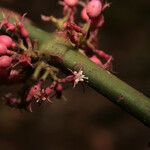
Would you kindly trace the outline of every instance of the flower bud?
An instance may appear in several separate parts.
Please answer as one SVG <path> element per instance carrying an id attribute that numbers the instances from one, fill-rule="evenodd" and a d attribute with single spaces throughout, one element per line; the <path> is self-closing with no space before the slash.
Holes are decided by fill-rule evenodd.
<path id="1" fill-rule="evenodd" d="M 6 68 L 11 66 L 12 58 L 8 56 L 4 55 L 5 56 L 1 56 L 0 59 L 0 68 Z"/>
<path id="2" fill-rule="evenodd" d="M 9 36 L 5 35 L 1 35 L 0 38 L 0 43 L 2 43 L 8 48 L 12 46 L 13 42 L 11 38 Z"/>
<path id="3" fill-rule="evenodd" d="M 2 43 L 0 43 L 0 55 L 3 55 L 7 53 L 7 47 Z"/>
<path id="4" fill-rule="evenodd" d="M 100 15 L 103 7 L 102 4 L 103 3 L 99 0 L 92 0 L 89 2 L 88 3 L 86 7 L 86 10 L 87 14 L 90 18 L 94 18 Z"/>
<path id="5" fill-rule="evenodd" d="M 41 83 L 39 83 L 31 87 L 28 93 L 26 100 L 29 101 L 33 99 L 36 95 L 38 95 L 41 90 Z"/>
<path id="6" fill-rule="evenodd" d="M 15 79 L 19 77 L 19 71 L 15 70 L 11 70 L 10 73 L 9 78 L 10 80 Z"/>
<path id="7" fill-rule="evenodd" d="M 86 11 L 86 8 L 84 7 L 81 12 L 81 16 L 84 21 L 89 21 L 89 18 Z"/>
<path id="8" fill-rule="evenodd" d="M 49 87 L 48 86 L 45 90 L 45 94 L 48 95 L 50 95 L 53 91 L 54 90 Z"/>
<path id="9" fill-rule="evenodd" d="M 66 4 L 71 7 L 76 6 L 78 2 L 78 0 L 64 0 L 65 4 Z"/>

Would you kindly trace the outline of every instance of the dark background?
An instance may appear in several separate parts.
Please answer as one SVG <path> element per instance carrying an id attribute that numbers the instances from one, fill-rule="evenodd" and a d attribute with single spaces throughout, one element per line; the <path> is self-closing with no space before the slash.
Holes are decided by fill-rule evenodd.
<path id="1" fill-rule="evenodd" d="M 4 105 L 0 105 L 0 150 L 28 150 L 32 149 L 51 150 L 150 150 L 150 129 L 146 127 L 141 123 L 131 116 L 110 102 L 104 97 L 88 87 L 83 88 L 82 86 L 79 86 L 75 89 L 70 89 L 65 92 L 65 95 L 69 101 L 65 102 L 62 100 L 56 100 L 54 104 L 45 104 L 40 107 L 35 106 L 33 113 L 22 112 L 18 110 L 12 109 Z M 113 55 L 114 59 L 114 70 L 117 76 L 148 96 L 150 96 L 150 44 L 149 40 L 150 38 L 150 0 L 127 0 L 123 1 L 117 0 L 112 0 L 112 7 L 104 13 L 106 22 L 99 35 L 100 47 L 102 49 Z M 40 20 L 40 14 L 53 14 L 56 16 L 61 16 L 61 7 L 57 5 L 57 0 L 0 0 L 0 6 L 6 7 L 21 13 L 22 14 L 28 11 L 28 17 L 32 19 L 38 26 L 48 31 L 52 31 L 53 27 L 45 23 Z M 4 87 L 0 87 L 1 91 Z"/>

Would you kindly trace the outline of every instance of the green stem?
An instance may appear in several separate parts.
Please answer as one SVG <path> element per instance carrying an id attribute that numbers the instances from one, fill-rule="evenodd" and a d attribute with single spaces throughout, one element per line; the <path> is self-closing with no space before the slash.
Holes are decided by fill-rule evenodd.
<path id="1" fill-rule="evenodd" d="M 110 100 L 124 109 L 137 118 L 146 125 L 150 127 L 150 99 L 124 82 L 109 72 L 101 68 L 94 63 L 89 60 L 89 59 L 78 52 L 74 50 L 72 50 L 70 45 L 64 39 L 59 36 L 55 35 L 51 35 L 51 42 L 49 42 L 41 47 L 42 52 L 48 55 L 49 53 L 55 55 L 62 58 L 64 65 L 69 68 L 73 69 L 77 66 L 81 66 L 83 69 L 84 73 L 89 79 L 89 80 L 88 84 L 95 89 L 100 93 L 107 97 Z"/>
<path id="2" fill-rule="evenodd" d="M 62 37 L 55 34 L 50 34 L 46 32 L 41 30 L 34 26 L 30 24 L 26 24 L 32 38 L 34 38 L 38 39 L 41 45 L 40 48 L 40 52 L 48 55 L 52 54 L 62 58 L 63 62 L 63 65 L 69 68 L 73 69 L 78 65 L 82 66 L 85 75 L 89 78 L 88 83 L 89 85 L 105 96 L 110 100 L 121 107 L 146 125 L 150 127 L 150 99 L 138 91 L 128 85 L 124 82 L 119 79 L 115 76 L 107 71 L 101 68 L 92 62 L 85 56 L 84 56 L 77 51 L 72 49 L 74 48 Z M 0 14 L 0 20 L 2 16 Z"/>

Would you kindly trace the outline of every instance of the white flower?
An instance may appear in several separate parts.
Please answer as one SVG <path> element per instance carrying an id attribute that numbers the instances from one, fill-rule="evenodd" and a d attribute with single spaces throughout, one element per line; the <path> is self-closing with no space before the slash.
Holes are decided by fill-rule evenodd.
<path id="1" fill-rule="evenodd" d="M 73 72 L 74 76 L 74 88 L 78 83 L 79 82 L 83 82 L 83 81 L 88 79 L 89 78 L 84 75 L 82 70 L 80 68 L 79 72 L 75 71 Z"/>

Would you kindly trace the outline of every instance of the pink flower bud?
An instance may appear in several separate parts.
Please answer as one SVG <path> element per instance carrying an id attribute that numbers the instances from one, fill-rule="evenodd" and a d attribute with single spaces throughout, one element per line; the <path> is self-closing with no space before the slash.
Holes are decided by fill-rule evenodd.
<path id="1" fill-rule="evenodd" d="M 0 43 L 0 55 L 3 55 L 7 53 L 7 47 L 2 43 Z"/>
<path id="2" fill-rule="evenodd" d="M 84 21 L 89 21 L 89 18 L 86 11 L 86 8 L 84 7 L 81 12 L 81 16 Z"/>
<path id="3" fill-rule="evenodd" d="M 2 43 L 8 48 L 12 46 L 13 42 L 11 38 L 9 36 L 5 35 L 1 35 L 0 38 L 0 43 Z"/>
<path id="4" fill-rule="evenodd" d="M 13 49 L 17 47 L 16 43 L 14 42 L 13 42 L 11 47 L 13 48 Z"/>
<path id="5" fill-rule="evenodd" d="M 31 87 L 28 93 L 26 100 L 29 101 L 33 99 L 36 95 L 38 95 L 41 90 L 41 82 Z"/>
<path id="6" fill-rule="evenodd" d="M 78 0 L 64 0 L 65 4 L 71 7 L 76 6 L 78 2 Z"/>
<path id="7" fill-rule="evenodd" d="M 61 84 L 57 84 L 56 89 L 56 90 L 61 92 L 63 89 L 62 85 Z"/>
<path id="8" fill-rule="evenodd" d="M 92 0 L 89 2 L 88 3 L 86 7 L 86 11 L 88 15 L 90 18 L 94 18 L 100 15 L 103 7 L 102 4 L 103 3 L 99 0 Z"/>
<path id="9" fill-rule="evenodd" d="M 5 47 L 4 43 L 0 43 L 0 55 L 11 54 L 13 54 L 13 51 L 8 50 L 6 46 Z"/>
<path id="10" fill-rule="evenodd" d="M 50 95 L 53 91 L 54 90 L 49 87 L 48 86 L 45 90 L 45 94 L 48 95 Z"/>
<path id="11" fill-rule="evenodd" d="M 15 70 L 11 70 L 10 73 L 9 78 L 10 80 L 13 79 L 17 79 L 15 78 L 19 77 L 19 71 Z"/>
<path id="12" fill-rule="evenodd" d="M 12 58 L 8 56 L 4 55 L 5 56 L 1 56 L 0 59 L 0 68 L 6 68 L 11 66 Z"/>

